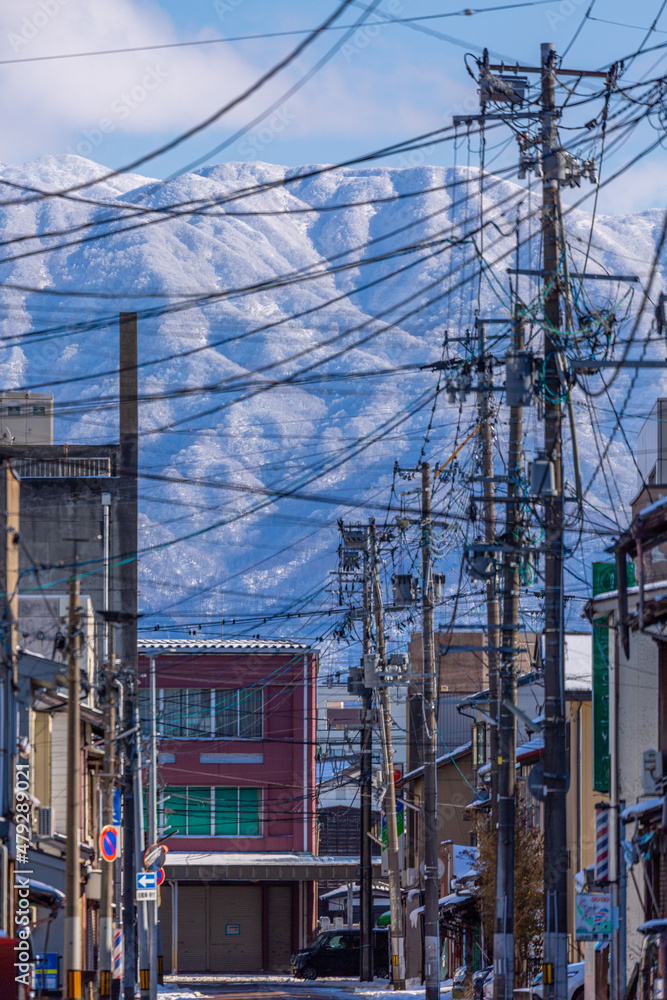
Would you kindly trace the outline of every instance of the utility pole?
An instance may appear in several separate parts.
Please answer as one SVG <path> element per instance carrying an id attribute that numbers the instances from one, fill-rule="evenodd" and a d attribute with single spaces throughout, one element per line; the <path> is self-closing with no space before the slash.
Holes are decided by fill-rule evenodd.
<path id="1" fill-rule="evenodd" d="M 105 694 L 103 710 L 104 720 L 104 771 L 102 777 L 103 815 L 103 825 L 111 825 L 113 821 L 113 809 L 114 781 L 116 768 L 115 745 L 114 741 L 116 725 L 115 694 L 115 675 L 113 658 L 110 652 L 104 664 L 104 684 Z M 100 945 L 100 1000 L 107 1000 L 111 995 L 111 981 L 113 965 L 113 916 L 114 874 L 115 862 L 102 861 L 102 892 L 101 896 L 99 941 Z"/>
<path id="2" fill-rule="evenodd" d="M 123 991 L 125 1000 L 133 1000 L 137 973 L 136 911 L 135 895 L 136 875 L 141 859 L 135 856 L 135 775 L 137 751 L 140 741 L 139 732 L 132 732 L 135 718 L 135 702 L 137 695 L 137 560 L 138 538 L 137 534 L 138 418 L 137 354 L 137 313 L 121 313 L 119 328 L 119 423 L 120 427 L 119 472 L 121 483 L 119 503 L 117 554 L 122 560 L 118 570 L 122 604 L 118 610 L 120 623 L 120 657 L 125 675 L 123 694 L 123 720 L 128 734 L 124 742 L 123 818 L 124 830 L 123 865 L 123 935 L 124 957 Z"/>
<path id="3" fill-rule="evenodd" d="M 374 977 L 373 919 L 372 859 L 371 826 L 372 804 L 372 688 L 364 686 L 362 697 L 362 722 L 360 756 L 360 931 L 361 957 L 360 980 L 364 982 L 372 982 Z M 371 618 L 372 611 L 371 594 L 369 539 L 369 529 L 365 527 L 363 554 L 363 656 L 370 655 L 372 639 Z"/>
<path id="4" fill-rule="evenodd" d="M 503 609 L 498 727 L 498 767 L 496 896 L 494 930 L 494 1000 L 512 1000 L 514 992 L 514 894 L 516 727 L 515 715 L 508 706 L 516 703 L 521 548 L 523 540 L 521 508 L 518 498 L 521 493 L 521 466 L 523 427 L 523 404 L 510 406 L 509 442 L 507 468 L 507 497 L 503 576 Z M 513 353 L 515 358 L 524 350 L 524 320 L 517 302 L 514 324 Z"/>
<path id="5" fill-rule="evenodd" d="M 541 133 L 543 180 L 542 231 L 543 248 L 545 395 L 545 452 L 554 469 L 554 494 L 544 496 L 545 566 L 545 702 L 544 715 L 545 765 L 544 910 L 543 973 L 546 999 L 567 1000 L 567 849 L 566 798 L 568 769 L 564 696 L 563 534 L 562 423 L 561 397 L 562 387 L 558 361 L 561 321 L 558 269 L 560 253 L 558 230 L 560 196 L 559 177 L 559 146 L 555 98 L 556 53 L 551 42 L 541 45 Z"/>
<path id="6" fill-rule="evenodd" d="M 2 592 L 0 599 L 0 636 L 2 640 L 0 690 L 0 814 L 5 816 L 16 815 L 17 776 L 22 772 L 17 771 L 17 720 L 18 662 L 17 653 L 20 532 L 20 483 L 11 468 L 10 459 L 6 457 L 0 461 L 0 585 Z M 14 878 L 17 862 L 16 851 L 11 849 L 11 838 L 7 837 L 7 841 L 0 844 L 2 855 L 0 862 L 2 884 L 0 903 L 0 928 L 10 938 L 15 933 Z"/>
<path id="7" fill-rule="evenodd" d="M 157 843 L 157 706 L 155 657 L 151 656 L 149 660 L 150 726 L 150 756 L 149 779 L 148 821 L 148 842 L 151 846 Z M 158 972 L 158 950 L 157 946 L 158 922 L 158 901 L 148 903 L 149 915 L 149 992 L 150 1000 L 156 1000 L 157 996 Z"/>
<path id="8" fill-rule="evenodd" d="M 143 865 L 143 856 L 146 847 L 144 831 L 143 786 L 143 773 L 141 731 L 138 692 L 134 701 L 136 738 L 137 746 L 135 767 L 133 777 L 134 782 L 135 832 L 135 855 L 137 872 Z M 137 929 L 139 972 L 139 983 L 142 1000 L 148 1000 L 150 987 L 149 957 L 148 918 L 148 902 L 144 901 L 137 908 Z"/>
<path id="9" fill-rule="evenodd" d="M 494 477 L 492 411 L 489 391 L 484 388 L 478 394 L 478 408 L 480 428 L 481 458 L 484 502 L 483 509 L 484 539 L 490 548 L 496 544 L 495 486 Z M 492 719 L 498 720 L 499 710 L 498 658 L 500 613 L 495 573 L 486 583 L 487 657 L 490 711 Z M 491 773 L 491 814 L 493 828 L 497 823 L 498 763 L 498 733 L 496 725 L 491 725 L 489 733 Z M 486 328 L 483 322 L 477 321 L 478 334 L 479 376 L 484 387 L 492 383 L 492 371 L 487 357 Z"/>
<path id="10" fill-rule="evenodd" d="M 421 531 L 422 565 L 422 628 L 423 668 L 422 686 L 423 696 L 424 821 L 425 853 L 425 899 L 424 922 L 425 1000 L 438 1000 L 440 993 L 439 885 L 438 860 L 437 771 L 437 718 L 436 711 L 437 683 L 433 628 L 433 595 L 431 545 L 431 499 L 430 464 L 425 461 L 422 465 L 422 508 Z"/>
<path id="11" fill-rule="evenodd" d="M 384 803 L 386 820 L 391 926 L 392 981 L 394 990 L 406 990 L 403 922 L 402 913 L 396 807 L 389 691 L 385 683 L 380 688 L 380 715 L 386 790 Z M 375 520 L 370 520 L 370 532 L 376 639 L 376 653 L 379 669 L 386 664 L 386 652 L 384 632 L 382 596 L 379 569 L 378 550 Z"/>
<path id="12" fill-rule="evenodd" d="M 81 898 L 80 855 L 81 791 L 80 672 L 79 654 L 80 650 L 79 608 L 80 600 L 80 587 L 75 559 L 72 576 L 69 585 L 67 738 L 67 833 L 65 882 L 66 890 L 65 913 L 65 1000 L 82 1000 Z"/>

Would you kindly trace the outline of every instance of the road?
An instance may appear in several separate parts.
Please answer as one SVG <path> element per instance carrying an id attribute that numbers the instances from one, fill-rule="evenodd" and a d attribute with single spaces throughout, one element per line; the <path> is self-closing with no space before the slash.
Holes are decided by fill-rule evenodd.
<path id="1" fill-rule="evenodd" d="M 179 976 L 179 985 L 164 990 L 160 997 L 167 998 L 171 996 L 175 1000 L 250 1000 L 341 1000 L 345 997 L 353 998 L 356 994 L 347 982 L 341 981 L 340 985 L 333 981 L 326 983 L 264 981 L 244 982 L 240 980 L 236 982 L 225 981 L 221 982 L 222 977 L 202 977 L 195 981 L 186 983 Z"/>

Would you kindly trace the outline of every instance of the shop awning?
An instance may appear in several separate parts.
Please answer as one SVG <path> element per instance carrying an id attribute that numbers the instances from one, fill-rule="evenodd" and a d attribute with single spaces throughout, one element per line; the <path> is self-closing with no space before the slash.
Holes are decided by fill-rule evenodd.
<path id="1" fill-rule="evenodd" d="M 65 894 L 60 890 L 52 886 L 37 880 L 28 879 L 28 894 L 30 903 L 37 906 L 41 906 L 55 911 L 61 907 L 65 901 Z"/>
<path id="2" fill-rule="evenodd" d="M 627 807 L 621 812 L 620 816 L 621 822 L 629 822 L 637 818 L 641 818 L 646 814 L 656 811 L 664 806 L 666 797 L 662 796 L 641 801 Z"/>
<path id="3" fill-rule="evenodd" d="M 164 866 L 167 880 L 186 881 L 207 881 L 216 880 L 239 881 L 303 881 L 352 880 L 358 877 L 359 857 L 342 857 L 263 852 L 234 853 L 230 852 L 187 852 L 169 851 Z M 373 858 L 373 865 L 379 873 L 381 858 Z"/>

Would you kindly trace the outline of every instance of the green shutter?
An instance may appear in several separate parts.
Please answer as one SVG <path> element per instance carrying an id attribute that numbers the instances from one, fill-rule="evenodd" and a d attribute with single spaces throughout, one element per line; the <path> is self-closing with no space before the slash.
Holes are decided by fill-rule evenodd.
<path id="1" fill-rule="evenodd" d="M 188 837 L 211 837 L 211 788 L 188 788 Z"/>
<path id="2" fill-rule="evenodd" d="M 259 815 L 260 793 L 260 789 L 250 788 L 239 788 L 239 833 L 243 836 L 257 836 L 260 832 L 260 819 Z"/>
<path id="3" fill-rule="evenodd" d="M 168 787 L 165 792 L 165 800 L 164 804 L 165 814 L 165 825 L 171 833 L 173 831 L 181 835 L 186 835 L 187 831 L 186 825 L 187 807 L 186 789 L 183 787 Z"/>
<path id="4" fill-rule="evenodd" d="M 593 787 L 596 792 L 608 793 L 610 789 L 609 707 L 609 617 L 596 618 L 593 624 L 593 684 L 592 699 L 593 721 Z"/>
<path id="5" fill-rule="evenodd" d="M 236 836 L 238 832 L 238 788 L 216 787 L 215 792 L 215 834 L 219 836 Z"/>

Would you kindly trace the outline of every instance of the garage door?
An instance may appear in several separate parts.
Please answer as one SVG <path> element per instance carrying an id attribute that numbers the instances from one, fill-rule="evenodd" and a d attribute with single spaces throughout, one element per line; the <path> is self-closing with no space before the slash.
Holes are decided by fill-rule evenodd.
<path id="1" fill-rule="evenodd" d="M 161 943 L 163 959 L 163 971 L 168 975 L 171 971 L 172 942 L 171 905 L 171 886 L 165 882 L 161 887 L 160 892 L 160 900 L 161 900 L 159 912 Z"/>
<path id="2" fill-rule="evenodd" d="M 209 971 L 215 973 L 233 972 L 238 973 L 260 972 L 262 967 L 262 886 L 241 886 L 209 885 L 209 925 L 208 929 L 209 951 Z"/>
<path id="3" fill-rule="evenodd" d="M 207 887 L 180 883 L 178 889 L 178 972 L 206 972 L 206 946 L 208 926 L 207 913 Z"/>
<path id="4" fill-rule="evenodd" d="M 292 950 L 292 886 L 268 886 L 268 966 L 270 972 L 289 972 Z"/>

